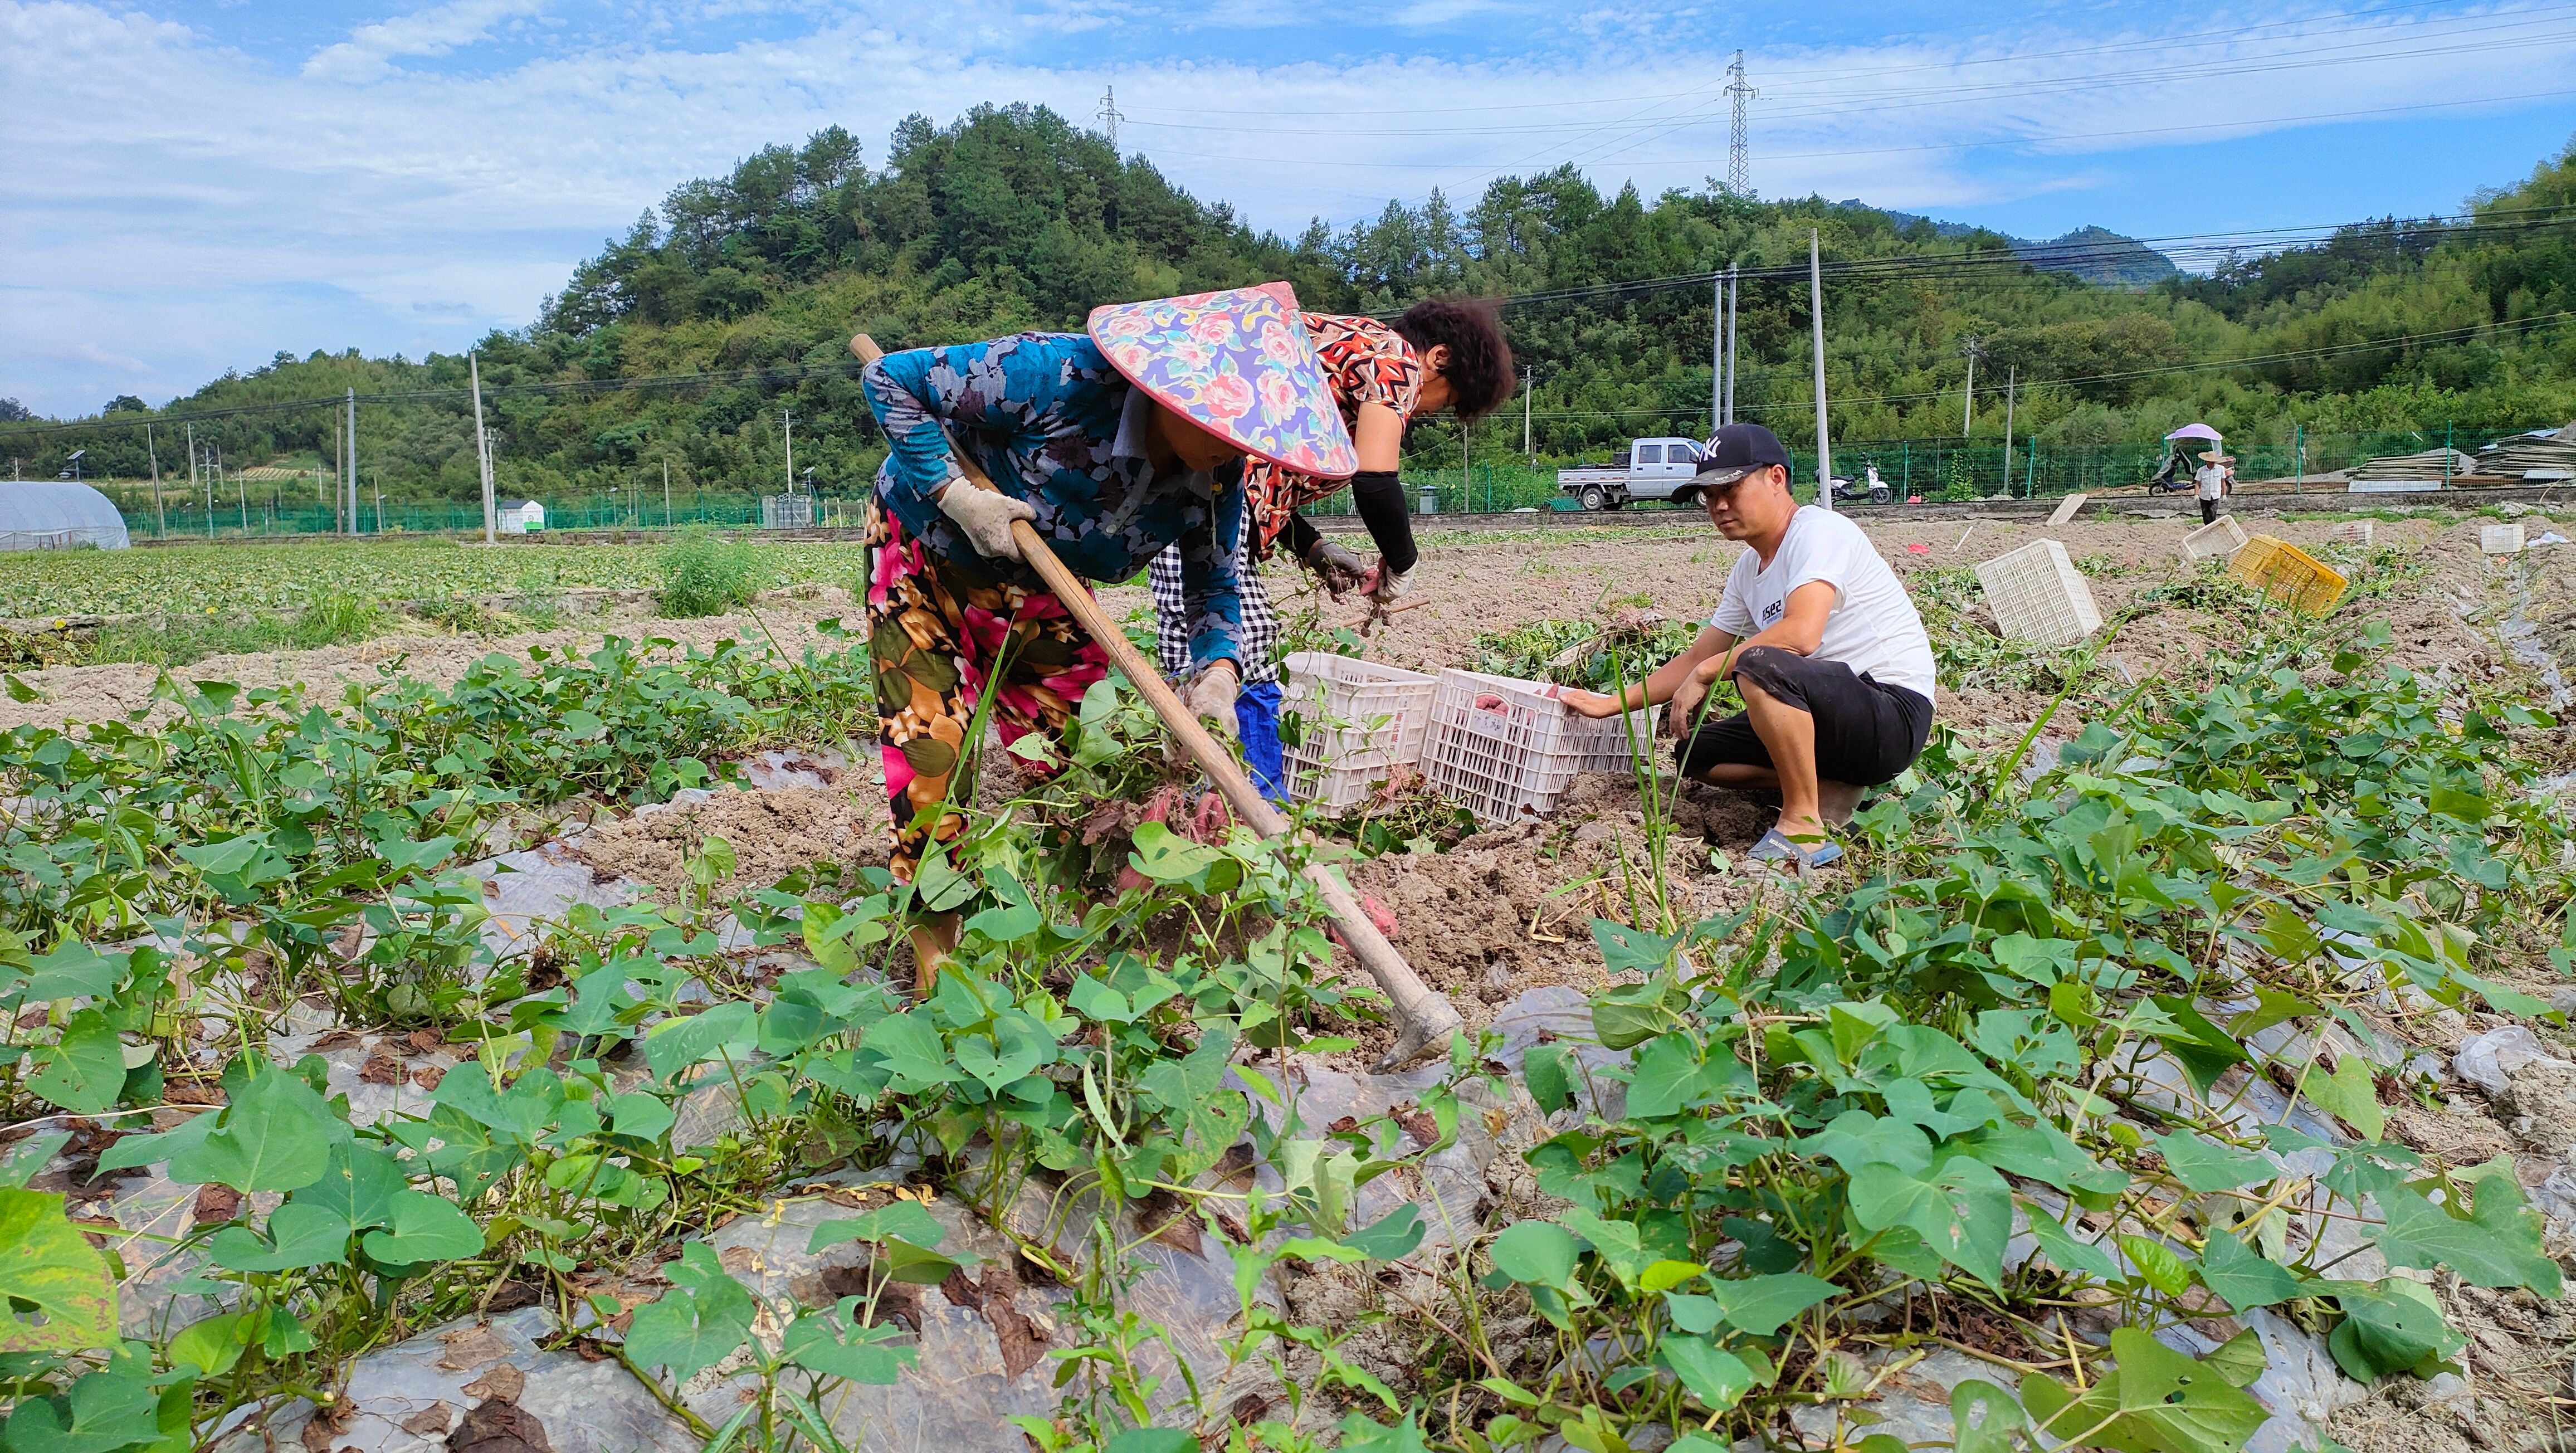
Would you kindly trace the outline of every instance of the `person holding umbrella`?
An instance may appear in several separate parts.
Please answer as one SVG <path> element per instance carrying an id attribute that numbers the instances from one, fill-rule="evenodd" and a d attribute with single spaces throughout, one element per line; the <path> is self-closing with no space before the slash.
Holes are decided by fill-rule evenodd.
<path id="1" fill-rule="evenodd" d="M 1186 620 L 1189 707 L 1231 736 L 1243 659 L 1238 551 L 1245 460 L 1262 460 L 1315 478 L 1347 478 L 1357 467 L 1351 438 L 1319 369 L 1291 287 L 1276 283 L 1093 309 L 1084 334 L 1027 333 L 985 342 L 891 353 L 862 370 L 861 387 L 889 442 L 863 537 L 870 558 L 865 606 L 879 702 L 881 753 L 893 820 L 892 872 L 909 883 L 924 855 L 961 834 L 971 787 L 955 780 L 973 744 L 968 735 L 984 699 L 1006 745 L 1036 730 L 1055 737 L 1109 662 L 1021 557 L 1011 523 L 1027 520 L 1072 572 L 1094 581 L 1125 581 L 1168 547 L 1178 546 Z M 912 928 L 919 989 L 926 994 L 959 932 L 953 913 Z M 951 438 L 998 487 L 982 491 L 962 478 Z"/>

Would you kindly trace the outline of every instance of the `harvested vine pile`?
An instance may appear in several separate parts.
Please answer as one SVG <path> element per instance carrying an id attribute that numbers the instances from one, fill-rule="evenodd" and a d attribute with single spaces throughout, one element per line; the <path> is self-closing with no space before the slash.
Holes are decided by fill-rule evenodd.
<path id="1" fill-rule="evenodd" d="M 1053 776 L 990 770 L 961 840 L 903 885 L 883 870 L 877 784 L 817 750 L 869 734 L 869 663 L 827 633 L 792 658 L 736 645 L 476 665 L 448 685 L 391 681 L 322 707 L 292 693 L 167 686 L 153 723 L 17 727 L 0 744 L 8 800 L 0 1208 L 11 1220 L 7 1449 L 691 1448 L 913 1445 L 1002 1450 L 1721 1448 L 1745 1439 L 1874 1453 L 1938 1441 L 1974 1453 L 2074 1444 L 2159 1453 L 2549 1447 L 2571 1389 L 2562 1263 L 2576 1248 L 2576 1046 L 2564 1024 L 2576 844 L 2557 791 L 2551 620 L 2575 568 L 2544 552 L 2494 566 L 2452 535 L 2339 557 L 2356 590 L 2324 619 L 2293 615 L 2205 572 L 2104 570 L 2108 638 L 2070 655 L 1997 641 L 1947 560 L 1914 568 L 1954 703 L 1923 762 L 1861 812 L 1843 865 L 1806 883 L 1747 870 L 1764 805 L 1637 772 L 1585 778 L 1548 821 L 1487 831 L 1403 792 L 1332 823 L 1320 847 L 1264 845 L 1198 808 L 1140 703 L 1113 681 L 1088 694 Z M 1387 1033 L 1298 871 L 1312 852 L 1335 859 L 1472 1025 L 1445 1060 L 1382 1076 L 1357 1069 Z M 1593 673 L 1581 629 L 1659 627 L 1553 591 L 1483 620 Z M 918 910 L 961 915 L 957 963 L 916 1003 L 902 926 Z"/>

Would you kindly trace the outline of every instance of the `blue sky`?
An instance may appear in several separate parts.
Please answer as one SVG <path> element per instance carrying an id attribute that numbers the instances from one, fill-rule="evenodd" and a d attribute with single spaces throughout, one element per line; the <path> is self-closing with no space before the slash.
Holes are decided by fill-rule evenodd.
<path id="1" fill-rule="evenodd" d="M 721 171 L 758 146 L 847 125 L 878 159 L 891 124 L 914 110 L 944 121 L 975 102 L 1037 101 L 1086 120 L 1114 83 L 1125 143 L 1204 198 L 1230 200 L 1254 223 L 1293 233 L 1315 215 L 1343 223 L 1441 187 L 1463 204 L 1494 176 L 1575 162 L 1605 186 L 1697 187 L 1726 168 L 1725 60 L 1741 46 L 1753 86 L 1751 184 L 1764 195 L 1823 193 L 2046 237 L 2089 223 L 2148 237 L 2299 226 L 2374 215 L 2453 212 L 2475 188 L 2512 183 L 2576 134 L 2576 0 L 2362 0 L 2262 8 L 2086 3 L 1739 8 L 1594 0 L 952 0 L 910 5 L 784 0 L 405 0 L 359 4 L 0 1 L 0 145 L 0 392 L 47 413 L 87 413 L 118 392 L 161 402 L 224 370 L 315 347 L 420 354 L 525 323 L 576 262 L 685 178 Z"/>

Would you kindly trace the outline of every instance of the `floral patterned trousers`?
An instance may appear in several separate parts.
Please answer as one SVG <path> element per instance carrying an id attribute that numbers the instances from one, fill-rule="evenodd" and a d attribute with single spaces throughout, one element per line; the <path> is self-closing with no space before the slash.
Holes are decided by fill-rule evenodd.
<path id="1" fill-rule="evenodd" d="M 930 843 L 952 841 L 963 831 L 963 817 L 942 803 L 972 804 L 972 776 L 951 784 L 965 758 L 969 729 L 988 683 L 999 690 L 990 715 L 1006 745 L 1033 730 L 1059 733 L 1089 687 L 1107 676 L 1109 661 L 1053 594 L 1009 584 L 977 584 L 906 534 L 893 513 L 872 505 L 864 539 L 869 555 L 866 615 L 880 717 L 880 746 L 893 823 L 892 872 L 907 883 Z M 1022 759 L 1024 775 L 1048 770 Z"/>

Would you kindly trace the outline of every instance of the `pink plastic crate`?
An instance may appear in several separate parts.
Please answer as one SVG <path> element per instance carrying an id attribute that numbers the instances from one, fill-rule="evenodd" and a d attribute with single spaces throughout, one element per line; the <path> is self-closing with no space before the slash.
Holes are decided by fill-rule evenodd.
<path id="1" fill-rule="evenodd" d="M 1549 814 L 1578 772 L 1630 770 L 1630 726 L 1642 751 L 1653 751 L 1657 707 L 1602 721 L 1579 716 L 1549 696 L 1541 683 L 1452 669 L 1441 671 L 1433 700 L 1431 728 L 1422 763 L 1429 784 L 1490 824 Z"/>

